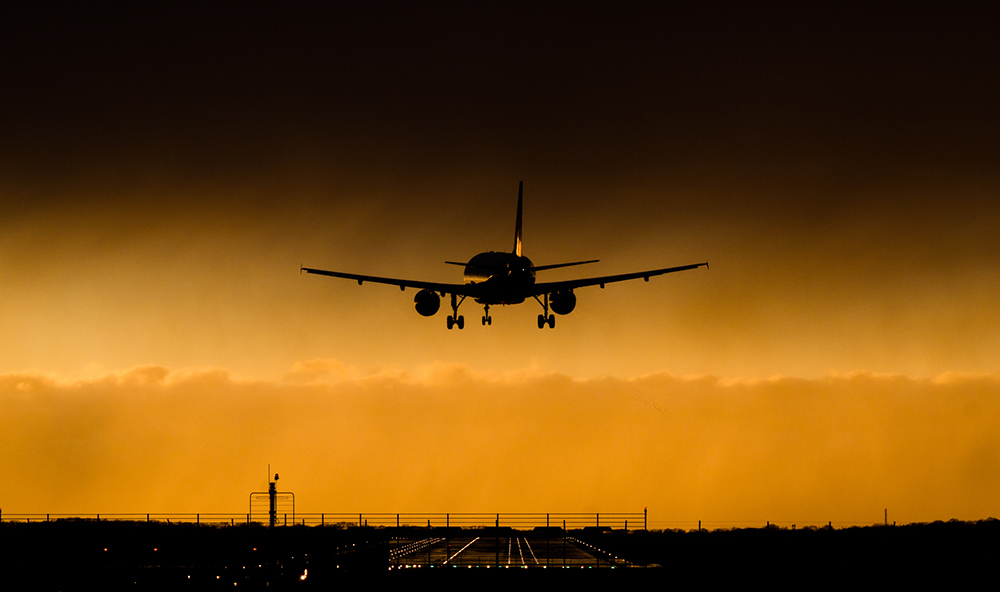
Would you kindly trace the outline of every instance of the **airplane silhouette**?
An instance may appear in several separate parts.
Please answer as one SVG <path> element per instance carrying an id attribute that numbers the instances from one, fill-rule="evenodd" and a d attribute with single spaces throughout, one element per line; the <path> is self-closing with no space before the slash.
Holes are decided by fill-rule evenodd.
<path id="1" fill-rule="evenodd" d="M 605 284 L 641 278 L 648 282 L 650 277 L 708 266 L 707 262 L 667 268 L 615 275 L 554 282 L 535 283 L 535 272 L 550 269 L 593 263 L 599 260 L 594 260 L 536 266 L 522 254 L 522 213 L 523 181 L 519 183 L 514 252 L 487 252 L 478 254 L 465 263 L 448 261 L 447 264 L 464 266 L 464 284 L 451 284 L 378 277 L 301 267 L 300 272 L 354 280 L 360 285 L 365 281 L 399 286 L 401 290 L 411 287 L 420 289 L 414 299 L 416 311 L 423 316 L 433 316 L 440 309 L 440 298 L 450 294 L 453 313 L 447 317 L 447 326 L 449 330 L 456 326 L 461 330 L 464 326 L 464 316 L 458 315 L 458 308 L 468 296 L 485 307 L 482 325 L 492 325 L 489 306 L 520 304 L 530 297 L 535 299 L 544 309 L 537 319 L 538 329 L 555 326 L 555 316 L 549 314 L 550 308 L 555 314 L 566 315 L 573 311 L 576 304 L 576 297 L 573 291 L 578 288 L 598 285 L 603 289 Z"/>

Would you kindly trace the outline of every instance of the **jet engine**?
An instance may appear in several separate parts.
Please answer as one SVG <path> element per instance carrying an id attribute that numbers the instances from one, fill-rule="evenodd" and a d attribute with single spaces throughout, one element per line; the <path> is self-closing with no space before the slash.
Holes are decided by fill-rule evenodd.
<path id="1" fill-rule="evenodd" d="M 565 290 L 567 291 L 558 292 L 551 294 L 549 298 L 549 303 L 552 311 L 561 315 L 566 315 L 570 313 L 574 310 L 576 303 L 576 297 L 572 290 Z"/>
<path id="2" fill-rule="evenodd" d="M 426 289 L 418 291 L 414 299 L 416 311 L 421 315 L 426 317 L 433 316 L 440 309 L 440 298 L 437 293 Z"/>

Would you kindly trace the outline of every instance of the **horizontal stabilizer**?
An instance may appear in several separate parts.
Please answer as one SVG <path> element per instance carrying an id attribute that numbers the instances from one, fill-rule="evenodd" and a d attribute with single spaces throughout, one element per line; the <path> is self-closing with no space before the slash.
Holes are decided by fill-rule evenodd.
<path id="1" fill-rule="evenodd" d="M 536 271 L 545 270 L 559 268 L 573 266 L 592 263 L 598 262 L 600 260 L 590 260 L 586 261 L 582 261 L 576 262 L 555 264 L 539 266 L 534 266 L 531 270 Z"/>

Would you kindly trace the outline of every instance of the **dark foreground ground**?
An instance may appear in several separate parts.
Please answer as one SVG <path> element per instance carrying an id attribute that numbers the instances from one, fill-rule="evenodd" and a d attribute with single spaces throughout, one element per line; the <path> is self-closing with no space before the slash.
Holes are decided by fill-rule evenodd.
<path id="1" fill-rule="evenodd" d="M 974 583 L 984 574 L 991 578 L 1000 550 L 1000 520 L 990 519 L 976 522 L 950 522 L 840 529 L 742 529 L 708 532 L 571 530 L 564 545 L 562 530 L 529 533 L 503 529 L 416 529 L 309 527 L 216 526 L 115 521 L 72 520 L 32 523 L 0 523 L 0 566 L 7 582 L 20 581 L 34 589 L 72 590 L 97 585 L 104 589 L 332 589 L 373 583 L 408 585 L 428 581 L 439 587 L 472 586 L 489 589 L 514 586 L 531 589 L 602 585 L 662 588 L 760 583 L 781 589 L 829 584 Z M 482 561 L 443 566 L 434 553 L 448 557 L 473 538 L 480 538 Z M 531 554 L 514 551 L 519 540 L 535 554 L 534 560 L 518 560 Z M 575 552 L 579 560 L 568 569 L 558 560 Z M 405 545 L 414 545 L 421 550 L 405 554 Z"/>

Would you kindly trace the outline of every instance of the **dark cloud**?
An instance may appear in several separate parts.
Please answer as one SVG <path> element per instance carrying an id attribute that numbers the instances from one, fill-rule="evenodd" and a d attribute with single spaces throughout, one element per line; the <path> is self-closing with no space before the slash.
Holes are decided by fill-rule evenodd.
<path id="1" fill-rule="evenodd" d="M 931 10 L 911 6 L 684 5 L 633 7 L 572 3 L 431 6 L 389 3 L 373 6 L 308 8 L 224 2 L 42 11 L 5 20 L 3 74 L 13 92 L 4 93 L 5 155 L 27 171 L 50 176 L 107 166 L 123 174 L 154 174 L 158 166 L 183 175 L 233 175 L 283 167 L 302 161 L 327 162 L 344 172 L 360 167 L 368 174 L 448 174 L 465 168 L 532 167 L 551 173 L 625 179 L 664 168 L 680 173 L 696 164 L 728 167 L 734 162 L 776 174 L 814 165 L 851 168 L 850 176 L 879 177 L 890 171 L 911 172 L 927 165 L 982 169 L 996 158 L 997 52 L 992 41 L 996 15 L 979 9 Z"/>

